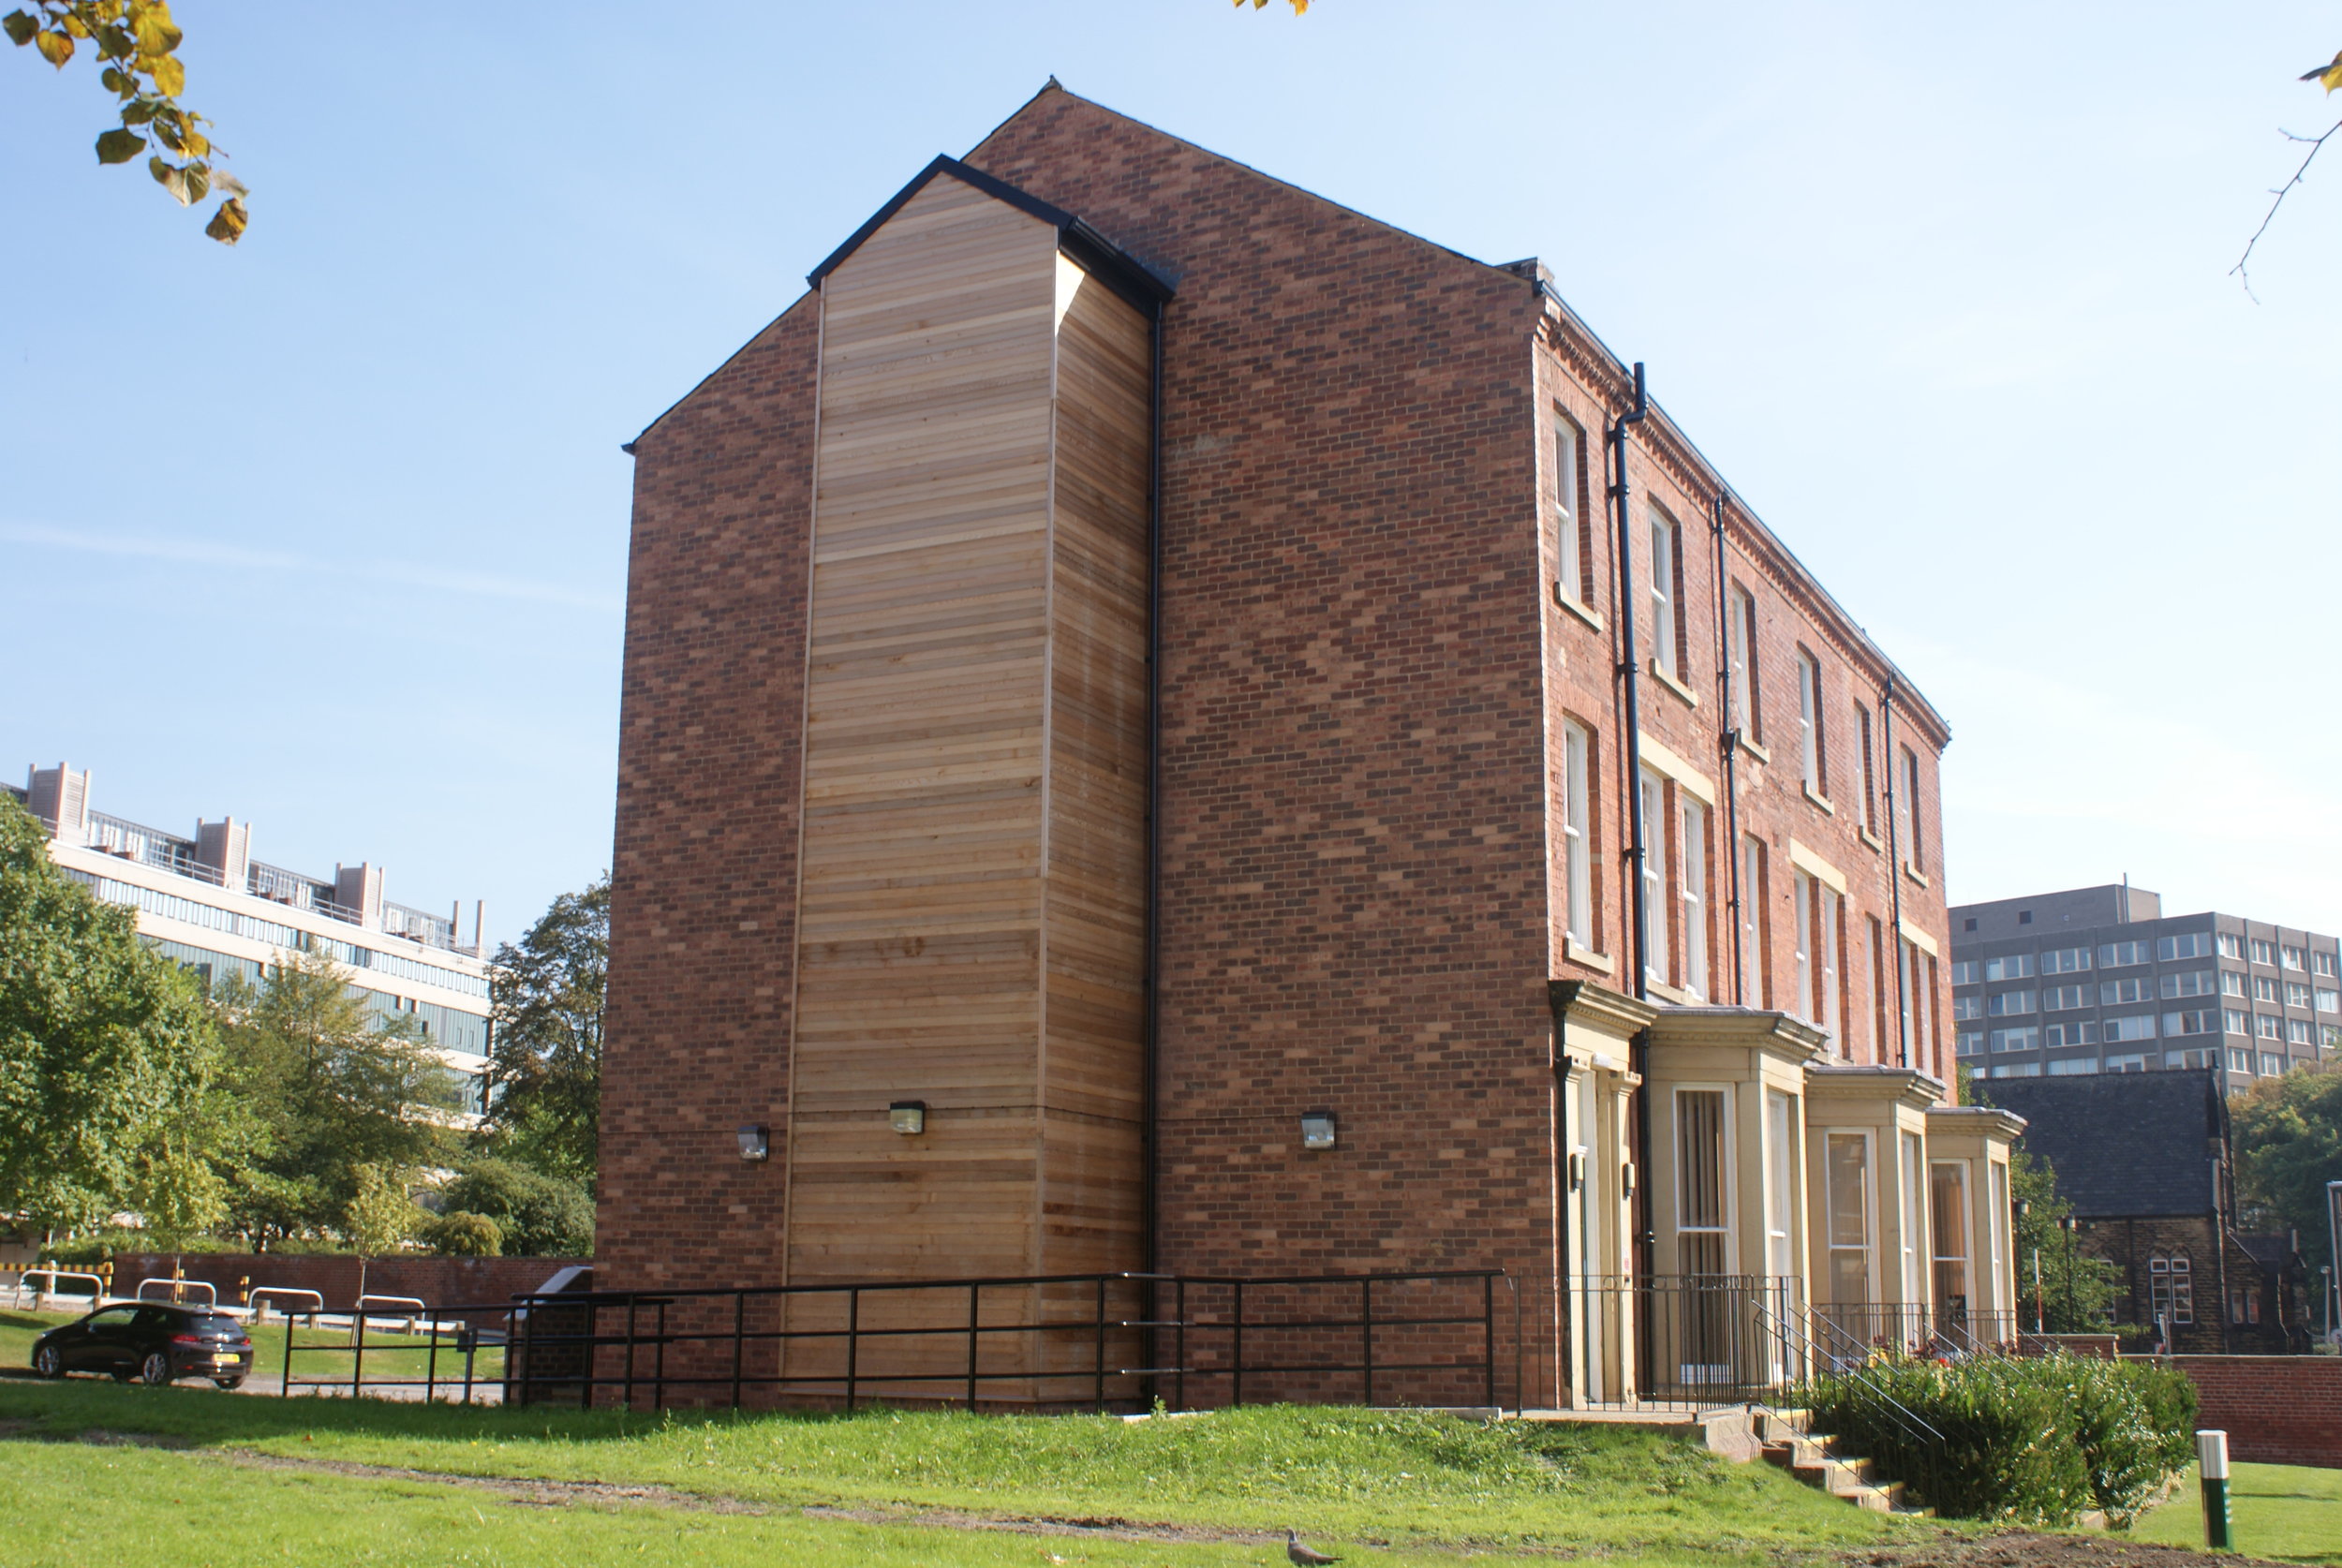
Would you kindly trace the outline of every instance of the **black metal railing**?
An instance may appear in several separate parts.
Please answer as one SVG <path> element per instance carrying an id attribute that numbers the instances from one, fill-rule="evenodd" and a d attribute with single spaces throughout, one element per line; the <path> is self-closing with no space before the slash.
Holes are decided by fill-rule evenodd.
<path id="1" fill-rule="evenodd" d="M 1651 1408 L 1703 1409 L 1758 1401 L 1767 1392 L 1802 1378 L 1807 1363 L 1784 1328 L 1802 1308 L 1801 1282 L 1793 1276 L 1693 1275 L 1633 1277 L 1584 1276 L 1564 1281 L 1564 1306 L 1582 1403 Z"/>
<path id="2" fill-rule="evenodd" d="M 1896 1427 L 1914 1446 L 1930 1454 L 1940 1454 L 1945 1441 L 1941 1432 L 1897 1398 L 1870 1369 L 1866 1354 L 1845 1354 L 1833 1327 L 1811 1313 L 1769 1323 L 1769 1326 L 1795 1347 L 1814 1377 L 1826 1378 L 1845 1390 L 1850 1400 L 1862 1407 L 1882 1424 Z M 1808 1324 L 1820 1331 L 1820 1338 L 1809 1331 Z"/>
<path id="3" fill-rule="evenodd" d="M 474 1398 L 473 1352 L 487 1342 L 505 1346 L 498 1396 L 511 1403 L 709 1404 L 791 1399 L 854 1407 L 867 1400 L 1103 1410 L 1161 1398 L 1179 1410 L 1274 1400 L 1497 1406 L 1500 1280 L 1517 1318 L 1512 1281 L 1501 1269 L 1243 1278 L 1128 1273 L 677 1290 L 535 1293 L 497 1304 L 439 1305 L 416 1313 L 412 1335 L 296 1345 L 287 1335 L 283 1388 L 426 1398 L 458 1396 L 458 1381 L 440 1372 L 442 1345 L 465 1354 L 460 1398 Z M 296 1377 L 296 1357 L 337 1357 L 331 1376 Z M 368 1368 L 364 1352 L 408 1351 L 393 1375 Z"/>

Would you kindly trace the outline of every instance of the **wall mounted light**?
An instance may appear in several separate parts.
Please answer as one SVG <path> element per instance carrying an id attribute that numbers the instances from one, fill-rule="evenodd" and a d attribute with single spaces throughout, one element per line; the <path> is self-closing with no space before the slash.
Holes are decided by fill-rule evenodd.
<path id="1" fill-rule="evenodd" d="M 1302 1146 L 1309 1150 L 1321 1150 L 1334 1147 L 1337 1141 L 1335 1119 L 1331 1112 L 1304 1113 L 1300 1118 Z"/>
<path id="2" fill-rule="evenodd" d="M 769 1159 L 770 1149 L 768 1129 L 763 1124 L 740 1126 L 737 1130 L 739 1158 L 747 1161 L 763 1161 Z"/>
<path id="3" fill-rule="evenodd" d="M 889 1124 L 897 1134 L 913 1136 L 924 1133 L 926 1106 L 923 1101 L 896 1101 L 889 1105 Z"/>
<path id="4" fill-rule="evenodd" d="M 1637 1191 L 1637 1168 L 1634 1161 L 1628 1160 L 1622 1164 L 1622 1197 L 1632 1198 Z"/>
<path id="5" fill-rule="evenodd" d="M 1572 1191 L 1581 1191 L 1584 1187 L 1586 1173 L 1586 1155 L 1584 1149 L 1573 1149 L 1567 1154 L 1566 1168 L 1567 1189 Z"/>

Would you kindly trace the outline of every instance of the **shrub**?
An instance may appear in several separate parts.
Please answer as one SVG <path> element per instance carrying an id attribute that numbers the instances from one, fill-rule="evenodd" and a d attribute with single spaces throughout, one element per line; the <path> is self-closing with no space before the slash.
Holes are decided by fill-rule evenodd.
<path id="1" fill-rule="evenodd" d="M 460 1209 L 432 1218 L 422 1226 L 422 1237 L 434 1251 L 444 1256 L 495 1257 L 500 1254 L 503 1230 L 495 1218 Z"/>
<path id="2" fill-rule="evenodd" d="M 592 1252 L 594 1212 L 592 1199 L 575 1184 L 501 1159 L 483 1157 L 473 1160 L 441 1191 L 440 1201 L 444 1211 L 467 1210 L 497 1220 L 504 1254 L 515 1256 L 587 1256 Z"/>
<path id="3" fill-rule="evenodd" d="M 2157 1366 L 2057 1354 L 2036 1358 L 1985 1357 L 1952 1365 L 1925 1361 L 1881 1361 L 1855 1376 L 1824 1376 L 1801 1392 L 1819 1427 L 1838 1436 L 1944 1516 L 2065 1524 L 2093 1507 L 2119 1521 L 2133 1515 L 2164 1475 L 2186 1465 L 2192 1452 L 2195 1392 L 2183 1374 Z M 1913 1436 L 1880 1393 L 1942 1434 L 1940 1445 Z"/>

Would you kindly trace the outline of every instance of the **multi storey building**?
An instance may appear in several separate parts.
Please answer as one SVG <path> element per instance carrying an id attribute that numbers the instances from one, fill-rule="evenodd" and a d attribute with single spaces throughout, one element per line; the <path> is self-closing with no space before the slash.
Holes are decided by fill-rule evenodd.
<path id="1" fill-rule="evenodd" d="M 2123 883 L 1961 906 L 1952 909 L 1953 1005 L 1958 1058 L 1979 1074 L 1998 1078 L 2216 1068 L 2231 1090 L 2323 1057 L 2331 1047 L 2328 1030 L 2342 1026 L 2342 966 L 2335 938 L 2214 912 L 2165 917 L 2158 895 Z"/>
<path id="2" fill-rule="evenodd" d="M 615 1286 L 1023 1276 L 1145 1267 L 1191 1274 L 1500 1267 L 1523 1293 L 1523 1397 L 1609 1399 L 1655 1374 L 1590 1295 L 1618 1281 L 1760 1277 L 1888 1331 L 2008 1314 L 2007 1114 L 1951 1103 L 1937 780 L 1945 721 L 1560 298 L 1542 265 L 1475 262 L 1050 86 L 962 160 L 940 157 L 814 272 L 811 289 L 637 438 L 603 1102 L 600 1281 Z"/>
<path id="3" fill-rule="evenodd" d="M 211 983 L 234 973 L 257 984 L 268 964 L 288 951 L 325 954 L 341 968 L 354 991 L 378 1016 L 408 1018 L 461 1082 L 470 1114 L 482 1108 L 488 1043 L 488 969 L 476 903 L 469 946 L 458 945 L 460 905 L 439 915 L 386 900 L 381 869 L 369 864 L 338 867 L 331 880 L 313 877 L 259 862 L 251 856 L 251 825 L 232 819 L 199 823 L 193 836 L 183 836 L 97 812 L 91 806 L 91 775 L 63 765 L 29 769 L 25 789 L 9 791 L 51 831 L 53 861 L 103 901 L 133 909 L 141 939 Z"/>

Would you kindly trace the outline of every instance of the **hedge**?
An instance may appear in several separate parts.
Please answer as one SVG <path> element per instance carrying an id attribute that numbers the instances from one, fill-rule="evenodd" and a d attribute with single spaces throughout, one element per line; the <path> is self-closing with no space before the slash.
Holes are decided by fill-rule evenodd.
<path id="1" fill-rule="evenodd" d="M 2036 1358 L 1979 1357 L 1950 1364 L 1931 1360 L 1880 1359 L 1855 1375 L 1824 1375 L 1799 1390 L 1796 1400 L 1813 1413 L 1816 1429 L 1842 1439 L 1847 1452 L 1872 1458 L 1885 1476 L 1904 1481 L 1910 1495 L 1943 1516 L 2068 1525 L 2085 1509 L 2101 1509 L 2114 1524 L 2127 1523 L 2163 1479 L 2191 1459 L 2197 1400 L 2193 1385 L 2176 1369 L 2147 1363 L 2083 1357 L 2062 1353 Z M 1915 1438 L 1874 1393 L 1880 1390 L 1943 1436 L 1941 1444 Z"/>

